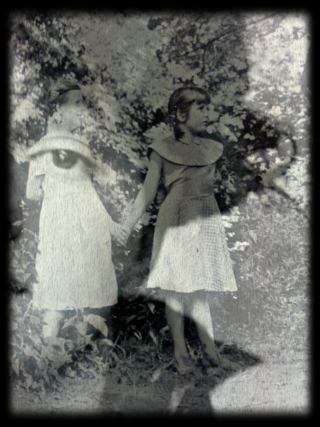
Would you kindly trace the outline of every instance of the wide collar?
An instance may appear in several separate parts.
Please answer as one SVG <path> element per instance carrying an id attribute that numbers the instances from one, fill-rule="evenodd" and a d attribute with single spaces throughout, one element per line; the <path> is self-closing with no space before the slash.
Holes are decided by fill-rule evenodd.
<path id="1" fill-rule="evenodd" d="M 152 144 L 148 148 L 148 154 L 150 155 L 151 151 L 154 150 L 164 158 L 174 163 L 190 166 L 203 166 L 215 163 L 221 156 L 223 151 L 223 147 L 221 143 L 211 139 L 201 138 L 201 143 L 198 145 L 194 143 L 186 144 L 176 139 L 173 136 Z"/>
<path id="2" fill-rule="evenodd" d="M 90 163 L 95 164 L 95 160 L 92 157 L 88 141 L 82 137 L 63 131 L 56 131 L 54 132 L 50 132 L 46 135 L 37 143 L 29 149 L 28 154 L 30 159 L 36 156 L 41 153 L 50 151 L 55 150 L 69 150 L 81 155 L 87 159 Z"/>

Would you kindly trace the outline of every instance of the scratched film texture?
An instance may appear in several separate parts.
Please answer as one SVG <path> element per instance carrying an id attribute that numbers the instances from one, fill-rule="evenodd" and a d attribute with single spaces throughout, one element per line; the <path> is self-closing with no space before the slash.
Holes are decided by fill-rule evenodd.
<path id="1" fill-rule="evenodd" d="M 309 19 L 306 13 L 270 11 L 255 13 L 208 13 L 174 12 L 144 13 L 129 11 L 125 13 L 14 12 L 9 17 L 10 127 L 8 146 L 10 239 L 9 243 L 10 303 L 10 406 L 13 414 L 96 414 L 171 413 L 307 413 L 310 407 L 310 347 L 309 332 L 310 254 L 309 233 L 310 211 L 310 101 L 309 56 L 310 36 Z M 97 342 L 82 353 L 72 352 L 68 346 L 68 335 L 61 333 L 57 344 L 62 350 L 58 358 L 47 357 L 41 337 L 42 317 L 32 309 L 32 291 L 36 278 L 35 262 L 41 204 L 25 199 L 29 165 L 26 152 L 46 134 L 51 111 L 48 102 L 51 83 L 65 77 L 81 87 L 87 109 L 80 128 L 101 168 L 92 182 L 102 204 L 113 220 L 119 223 L 127 206 L 134 201 L 147 171 L 147 145 L 173 133 L 164 119 L 169 97 L 176 88 L 190 84 L 205 88 L 211 96 L 211 125 L 206 131 L 224 144 L 224 156 L 218 161 L 214 190 L 221 212 L 239 291 L 229 294 L 212 293 L 210 299 L 215 339 L 241 366 L 238 372 L 220 374 L 213 369 L 201 380 L 180 378 L 172 367 L 172 344 L 162 305 L 145 286 L 150 261 L 153 232 L 158 207 L 155 202 L 138 223 L 125 249 L 112 243 L 112 258 L 117 278 L 119 302 L 113 308 L 113 341 Z M 193 360 L 202 359 L 193 326 L 189 322 L 188 346 Z M 92 239 L 98 239 L 99 231 L 95 228 Z"/>

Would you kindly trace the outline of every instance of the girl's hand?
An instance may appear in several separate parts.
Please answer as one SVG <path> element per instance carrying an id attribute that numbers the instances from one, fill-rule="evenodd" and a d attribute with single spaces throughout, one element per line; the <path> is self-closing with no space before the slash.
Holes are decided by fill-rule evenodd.
<path id="1" fill-rule="evenodd" d="M 116 223 L 114 223 L 111 232 L 111 234 L 114 239 L 123 246 L 126 246 L 129 235 L 128 229 L 127 231 L 124 226 L 120 224 Z"/>

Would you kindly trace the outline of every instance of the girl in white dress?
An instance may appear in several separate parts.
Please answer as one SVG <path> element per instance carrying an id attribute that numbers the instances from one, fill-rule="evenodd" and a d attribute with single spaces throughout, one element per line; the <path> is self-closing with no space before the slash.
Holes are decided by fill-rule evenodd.
<path id="1" fill-rule="evenodd" d="M 147 287 L 160 289 L 166 303 L 166 315 L 173 339 L 175 360 L 179 371 L 184 372 L 194 369 L 185 346 L 183 317 L 186 312 L 194 319 L 207 359 L 214 365 L 231 366 L 231 362 L 222 358 L 215 345 L 210 309 L 206 297 L 208 291 L 235 292 L 237 288 L 227 245 L 221 215 L 213 191 L 216 162 L 222 154 L 223 150 L 222 144 L 213 140 L 199 137 L 199 132 L 205 131 L 207 123 L 207 105 L 211 100 L 205 90 L 195 87 L 176 89 L 169 101 L 169 114 L 174 120 L 174 135 L 162 141 L 156 142 L 149 147 L 149 169 L 143 186 L 138 195 L 124 224 L 128 237 L 138 220 L 154 199 L 161 179 L 166 191 L 166 197 L 160 208 L 155 229 L 150 270 Z"/>
<path id="2" fill-rule="evenodd" d="M 91 177 L 98 167 L 91 155 L 88 142 L 76 132 L 82 116 L 83 109 L 81 92 L 77 86 L 64 85 L 62 90 L 55 95 L 60 101 L 60 112 L 63 119 L 59 126 L 53 126 L 45 136 L 29 150 L 30 161 L 29 176 L 27 186 L 27 199 L 42 200 L 39 229 L 39 240 L 36 267 L 39 282 L 34 285 L 33 296 L 33 307 L 44 310 L 44 319 L 43 332 L 44 338 L 49 340 L 57 335 L 60 321 L 65 310 L 77 310 L 87 308 L 101 308 L 117 304 L 117 283 L 111 256 L 111 238 L 121 236 L 121 227 L 113 221 L 106 211 L 92 184 Z"/>

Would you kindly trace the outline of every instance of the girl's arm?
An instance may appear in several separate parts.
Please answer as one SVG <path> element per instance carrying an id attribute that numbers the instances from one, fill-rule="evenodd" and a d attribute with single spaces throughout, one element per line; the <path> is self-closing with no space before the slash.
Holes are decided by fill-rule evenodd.
<path id="1" fill-rule="evenodd" d="M 115 222 L 109 214 L 105 208 L 106 220 L 106 225 L 110 234 L 112 238 L 116 239 L 119 243 L 125 246 L 126 240 L 126 234 L 122 224 Z M 94 165 L 87 165 L 88 169 L 88 173 L 90 174 L 92 181 L 95 181 L 101 185 L 106 185 L 108 181 L 107 182 L 106 176 L 112 171 L 108 166 L 107 169 L 105 164 L 103 165 L 99 163 L 95 163 Z"/>
<path id="2" fill-rule="evenodd" d="M 135 225 L 154 199 L 156 194 L 161 176 L 162 166 L 162 159 L 159 154 L 154 151 L 151 152 L 150 160 L 148 172 L 142 188 L 141 189 L 133 205 L 129 210 L 127 218 L 124 223 L 124 227 L 128 235 L 130 234 L 133 229 Z"/>

